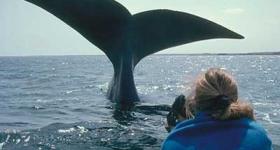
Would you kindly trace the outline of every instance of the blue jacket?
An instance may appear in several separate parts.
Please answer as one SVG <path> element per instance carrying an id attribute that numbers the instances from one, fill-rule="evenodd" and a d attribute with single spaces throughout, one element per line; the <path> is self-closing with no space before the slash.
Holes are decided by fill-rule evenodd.
<path id="1" fill-rule="evenodd" d="M 220 121 L 212 119 L 210 116 L 205 113 L 198 113 L 194 120 L 187 120 L 180 123 L 176 125 L 162 145 L 162 150 L 272 150 L 272 145 L 271 141 L 266 134 L 265 130 L 258 124 L 254 121 L 246 118 L 235 120 Z"/>

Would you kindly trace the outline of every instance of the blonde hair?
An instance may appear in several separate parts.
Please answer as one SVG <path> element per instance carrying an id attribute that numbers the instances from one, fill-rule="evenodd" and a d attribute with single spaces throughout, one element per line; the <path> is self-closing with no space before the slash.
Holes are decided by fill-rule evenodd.
<path id="1" fill-rule="evenodd" d="M 237 119 L 245 117 L 249 118 L 254 119 L 254 115 L 252 107 L 249 104 L 238 99 L 238 90 L 236 82 L 231 75 L 222 69 L 215 68 L 211 68 L 198 78 L 195 84 L 194 93 L 193 97 L 191 98 L 189 106 L 192 106 L 196 112 L 201 111 L 205 111 L 210 113 L 213 118 L 220 120 Z"/>

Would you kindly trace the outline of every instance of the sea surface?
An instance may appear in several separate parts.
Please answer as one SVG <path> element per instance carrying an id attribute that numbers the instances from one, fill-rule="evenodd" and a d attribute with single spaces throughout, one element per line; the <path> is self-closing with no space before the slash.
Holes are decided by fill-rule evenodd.
<path id="1" fill-rule="evenodd" d="M 141 101 L 131 112 L 121 112 L 115 108 L 115 104 L 106 99 L 106 92 L 113 73 L 112 65 L 106 56 L 51 56 L 17 57 L 0 57 L 0 150 L 43 150 L 47 149 L 76 150 L 92 149 L 103 150 L 131 149 L 136 150 L 154 150 L 158 149 L 168 133 L 164 130 L 165 117 L 168 112 L 166 105 L 170 105 L 179 94 L 183 93 L 188 94 L 191 90 L 196 76 L 211 67 L 223 68 L 232 72 L 238 82 L 240 98 L 251 102 L 255 110 L 257 121 L 264 126 L 273 142 L 275 150 L 280 149 L 280 56 L 274 55 L 267 56 L 255 55 L 236 55 L 232 56 L 224 55 L 153 55 L 143 59 L 137 66 L 134 73 L 136 85 Z"/>

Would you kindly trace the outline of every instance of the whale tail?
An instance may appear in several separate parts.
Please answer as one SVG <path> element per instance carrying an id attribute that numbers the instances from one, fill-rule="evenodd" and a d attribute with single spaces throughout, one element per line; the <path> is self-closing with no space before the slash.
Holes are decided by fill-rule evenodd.
<path id="1" fill-rule="evenodd" d="M 153 10 L 131 15 L 127 9 L 117 2 L 113 0 L 26 0 L 46 10 L 60 19 L 77 31 L 89 41 L 104 52 L 113 64 L 115 73 L 113 80 L 108 93 L 110 99 L 134 99 L 139 99 L 135 88 L 133 77 L 133 70 L 137 63 L 146 56 L 162 50 L 168 48 L 192 42 L 203 40 L 218 38 L 223 38 L 242 39 L 244 37 L 222 26 L 210 21 L 197 16 L 182 12 L 167 10 Z M 129 89 L 135 90 L 135 92 L 125 92 Z M 124 78 L 129 76 L 129 80 Z M 137 96 L 127 96 L 130 95 L 136 95 Z M 132 84 L 133 88 L 130 87 Z"/>

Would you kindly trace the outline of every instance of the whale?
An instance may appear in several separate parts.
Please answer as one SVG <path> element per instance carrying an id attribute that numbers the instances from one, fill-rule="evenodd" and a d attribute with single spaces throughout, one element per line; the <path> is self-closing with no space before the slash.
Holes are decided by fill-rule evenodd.
<path id="1" fill-rule="evenodd" d="M 133 72 L 137 64 L 145 57 L 165 49 L 197 41 L 221 38 L 234 39 L 244 39 L 242 35 L 230 30 L 223 26 L 211 21 L 189 13 L 165 9 L 150 10 L 134 14 L 131 14 L 128 9 L 115 0 L 24 0 L 38 6 L 60 19 L 79 33 L 90 42 L 104 52 L 113 65 L 114 73 L 107 92 L 107 98 L 117 104 L 124 107 L 140 101 L 135 84 Z"/>

